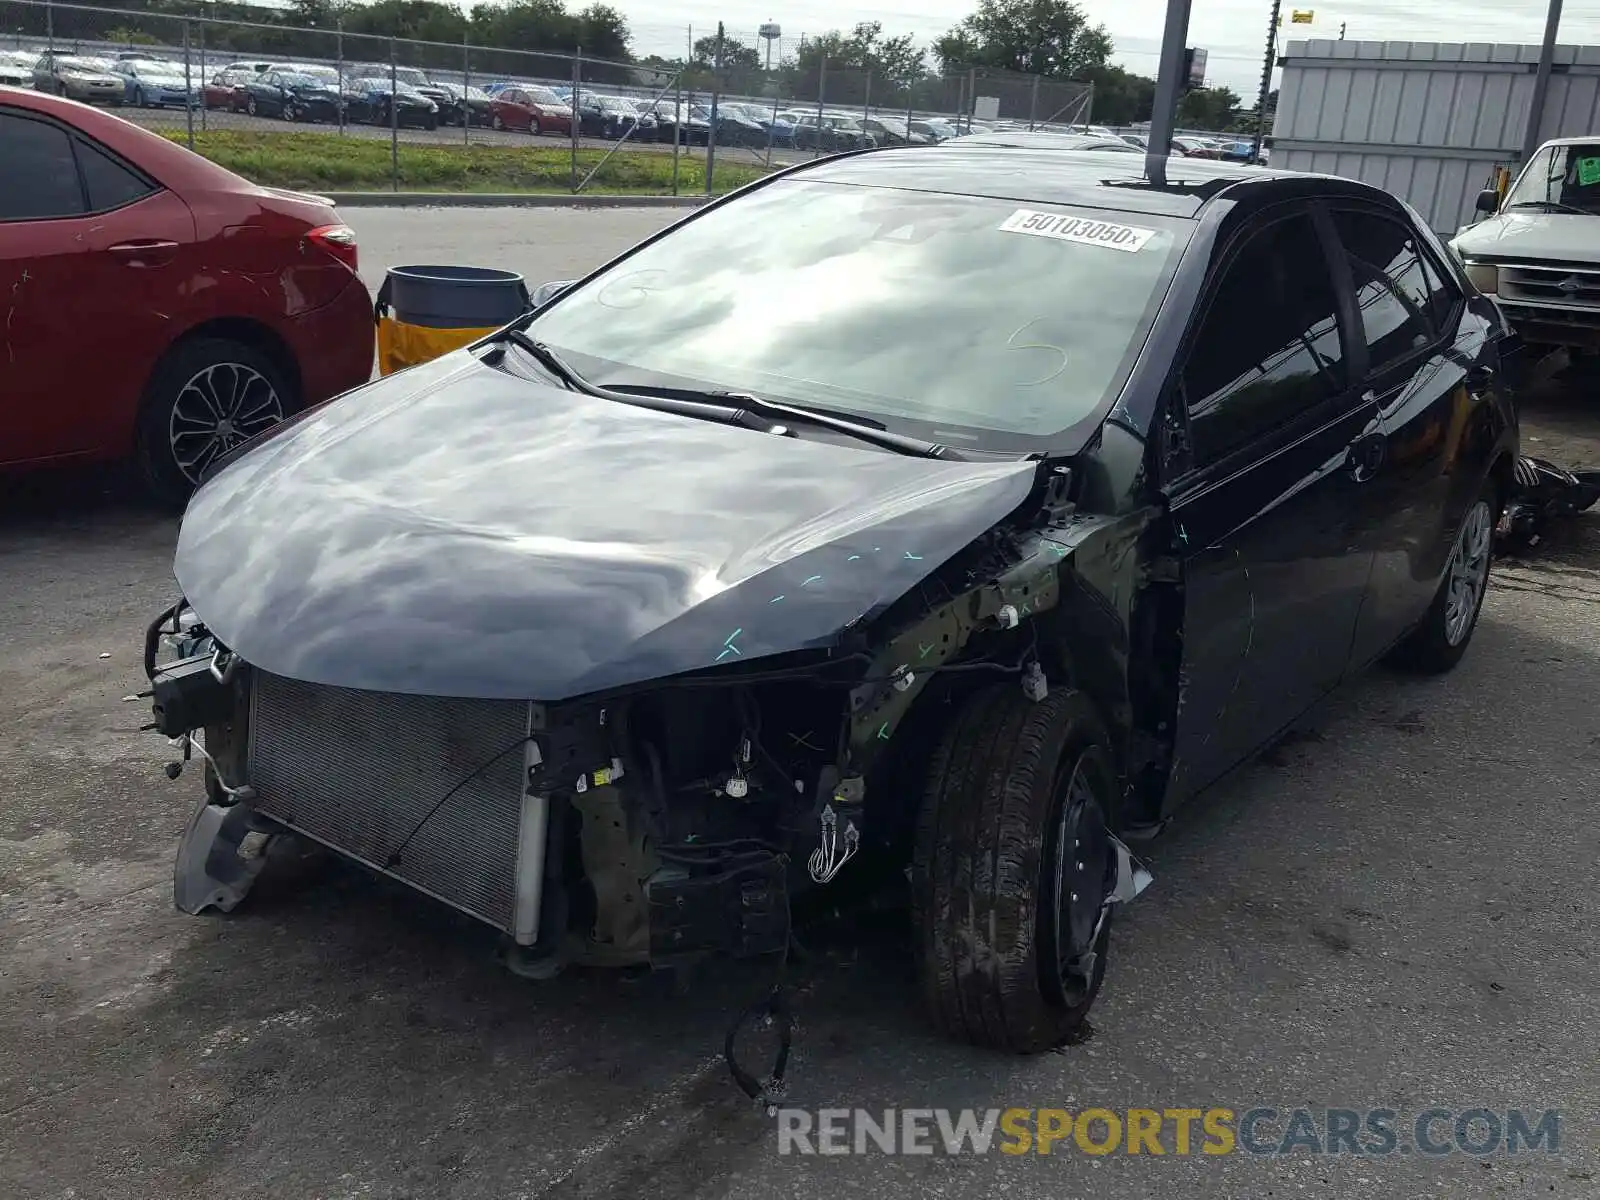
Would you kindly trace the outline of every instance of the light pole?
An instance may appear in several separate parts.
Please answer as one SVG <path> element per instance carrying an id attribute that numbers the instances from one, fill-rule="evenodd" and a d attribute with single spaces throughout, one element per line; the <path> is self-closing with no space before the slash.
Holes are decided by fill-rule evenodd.
<path id="1" fill-rule="evenodd" d="M 1562 0 L 1550 0 L 1540 58 L 1537 67 L 1521 155 L 1521 164 L 1526 165 L 1540 144 L 1539 134 L 1553 63 L 1553 57 L 1562 11 Z"/>
<path id="2" fill-rule="evenodd" d="M 781 28 L 779 24 L 769 20 L 759 27 L 759 35 L 766 43 L 766 69 L 769 75 L 772 70 L 773 45 L 781 38 Z"/>

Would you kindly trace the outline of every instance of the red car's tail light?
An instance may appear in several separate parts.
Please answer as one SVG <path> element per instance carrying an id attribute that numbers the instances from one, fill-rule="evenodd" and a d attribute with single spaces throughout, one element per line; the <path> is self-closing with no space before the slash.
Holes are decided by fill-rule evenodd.
<path id="1" fill-rule="evenodd" d="M 356 233 L 347 225 L 337 224 L 315 228 L 304 235 L 307 241 L 326 252 L 344 264 L 353 272 L 358 271 L 358 251 Z"/>

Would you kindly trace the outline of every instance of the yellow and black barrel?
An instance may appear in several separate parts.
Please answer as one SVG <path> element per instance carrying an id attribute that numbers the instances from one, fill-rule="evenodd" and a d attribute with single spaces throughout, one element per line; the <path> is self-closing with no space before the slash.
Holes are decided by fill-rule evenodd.
<path id="1" fill-rule="evenodd" d="M 440 357 L 507 325 L 532 307 L 524 278 L 516 273 L 483 267 L 426 265 L 397 267 L 389 271 L 378 292 L 374 308 L 380 374 L 385 375 Z"/>

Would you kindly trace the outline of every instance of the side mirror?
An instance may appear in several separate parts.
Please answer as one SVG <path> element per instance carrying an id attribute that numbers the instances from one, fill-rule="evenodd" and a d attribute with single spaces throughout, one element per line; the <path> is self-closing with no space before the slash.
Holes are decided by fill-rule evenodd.
<path id="1" fill-rule="evenodd" d="M 570 280 L 547 282 L 537 287 L 530 293 L 529 302 L 532 309 L 537 310 L 550 302 L 576 281 Z"/>
<path id="2" fill-rule="evenodd" d="M 1476 198 L 1475 207 L 1477 212 L 1491 215 L 1497 212 L 1500 202 L 1499 193 L 1494 189 L 1486 189 L 1479 192 Z"/>

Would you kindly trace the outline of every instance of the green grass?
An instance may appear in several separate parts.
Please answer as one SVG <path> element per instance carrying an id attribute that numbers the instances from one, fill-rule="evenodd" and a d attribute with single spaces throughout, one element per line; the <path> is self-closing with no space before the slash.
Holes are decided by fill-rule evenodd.
<path id="1" fill-rule="evenodd" d="M 335 191 L 388 191 L 393 187 L 390 141 L 385 139 L 296 132 L 196 131 L 193 148 L 200 154 L 260 185 Z M 398 146 L 400 191 L 571 193 L 572 153 L 568 145 L 537 144 L 518 146 L 408 144 L 402 141 Z M 584 195 L 672 195 L 673 158 L 670 152 L 620 150 L 610 156 L 584 189 Z M 761 166 L 719 158 L 714 170 L 714 190 L 723 193 L 766 174 Z M 704 159 L 684 152 L 678 163 L 678 193 L 702 195 L 705 189 Z M 605 151 L 580 149 L 576 157 L 580 182 L 605 156 Z M 187 144 L 185 131 L 161 131 L 172 140 Z"/>

